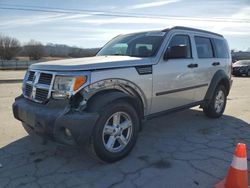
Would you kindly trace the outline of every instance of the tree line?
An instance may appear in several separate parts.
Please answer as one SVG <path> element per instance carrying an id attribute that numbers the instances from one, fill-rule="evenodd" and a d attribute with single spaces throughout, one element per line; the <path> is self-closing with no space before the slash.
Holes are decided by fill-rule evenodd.
<path id="1" fill-rule="evenodd" d="M 0 35 L 0 59 L 5 60 L 9 60 L 14 59 L 19 56 L 25 56 L 30 58 L 30 60 L 38 60 L 44 57 L 50 56 L 51 57 L 59 57 L 70 58 L 87 57 L 94 56 L 99 50 L 99 48 L 94 48 L 84 49 L 76 47 L 69 47 L 71 46 L 57 44 L 49 43 L 45 45 L 38 41 L 32 40 L 22 45 L 21 44 L 18 39 L 8 36 L 1 34 Z"/>

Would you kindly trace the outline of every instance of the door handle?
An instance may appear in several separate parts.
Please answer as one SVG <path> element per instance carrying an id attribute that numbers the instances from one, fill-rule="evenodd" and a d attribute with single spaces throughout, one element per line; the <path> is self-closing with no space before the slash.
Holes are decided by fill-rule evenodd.
<path id="1" fill-rule="evenodd" d="M 189 68 L 194 68 L 198 67 L 198 64 L 190 64 L 186 66 Z"/>
<path id="2" fill-rule="evenodd" d="M 213 66 L 217 66 L 220 65 L 220 62 L 213 62 L 212 64 Z"/>

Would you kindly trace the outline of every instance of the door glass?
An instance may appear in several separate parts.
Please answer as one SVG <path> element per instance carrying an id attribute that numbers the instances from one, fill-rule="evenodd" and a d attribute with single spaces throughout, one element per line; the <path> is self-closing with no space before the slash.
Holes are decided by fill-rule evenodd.
<path id="1" fill-rule="evenodd" d="M 196 35 L 195 40 L 196 46 L 198 57 L 199 58 L 213 58 L 213 51 L 211 42 L 209 38 L 201 37 L 197 37 Z"/>
<path id="2" fill-rule="evenodd" d="M 175 35 L 171 40 L 170 42 L 167 50 L 174 46 L 187 46 L 187 58 L 192 58 L 191 48 L 190 39 L 188 35 Z"/>

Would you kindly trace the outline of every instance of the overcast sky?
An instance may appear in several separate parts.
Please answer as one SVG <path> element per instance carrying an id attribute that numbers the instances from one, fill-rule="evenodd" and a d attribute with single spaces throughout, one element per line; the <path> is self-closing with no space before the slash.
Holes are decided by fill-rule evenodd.
<path id="1" fill-rule="evenodd" d="M 166 15 L 166 19 L 151 18 L 117 17 L 106 16 L 90 13 L 73 14 L 65 13 L 7 10 L 0 9 L 0 33 L 18 38 L 22 42 L 26 42 L 31 39 L 39 40 L 44 44 L 51 42 L 56 43 L 87 48 L 92 47 L 100 47 L 113 37 L 120 34 L 144 30 L 162 29 L 177 25 L 199 28 L 221 33 L 227 38 L 231 49 L 244 50 L 250 48 L 250 0 L 202 0 L 198 1 L 194 0 L 111 0 L 104 0 L 100 1 L 94 0 L 71 0 L 67 1 L 57 0 L 0 0 L 0 7 L 9 7 L 14 5 L 23 6 L 31 6 L 48 7 L 64 9 L 85 9 L 99 11 L 105 11 L 105 13 L 131 14 L 136 15 L 140 14 L 153 15 Z"/>

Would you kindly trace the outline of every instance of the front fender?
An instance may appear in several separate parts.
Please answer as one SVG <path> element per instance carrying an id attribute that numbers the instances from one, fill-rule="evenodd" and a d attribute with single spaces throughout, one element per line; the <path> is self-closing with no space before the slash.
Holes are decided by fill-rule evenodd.
<path id="1" fill-rule="evenodd" d="M 146 98 L 142 90 L 135 84 L 127 80 L 121 79 L 107 79 L 105 80 L 101 80 L 90 85 L 84 88 L 82 91 L 83 98 L 87 101 L 87 106 L 88 108 L 89 100 L 92 100 L 92 98 L 100 94 L 107 93 L 109 93 L 111 91 L 115 91 L 120 93 L 124 93 L 122 95 L 127 95 L 125 96 L 132 98 L 130 99 L 135 99 L 138 101 L 140 101 L 140 105 L 142 106 L 143 110 L 142 109 L 143 115 L 147 113 L 148 106 Z M 119 96 L 121 96 L 120 95 L 116 95 Z"/>

